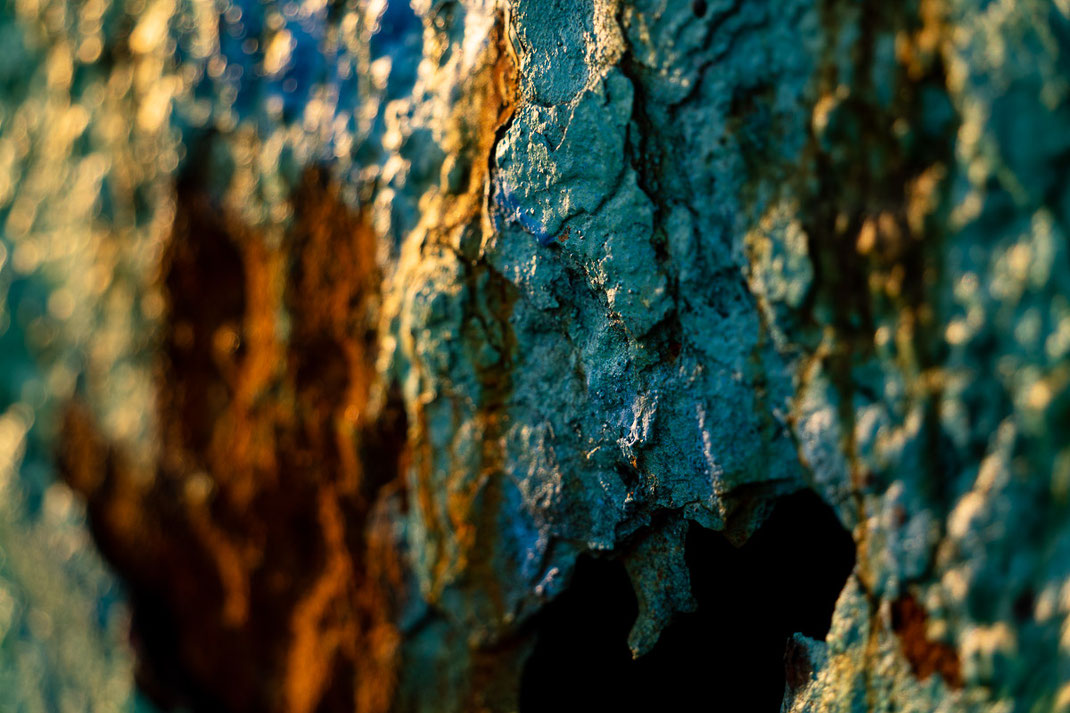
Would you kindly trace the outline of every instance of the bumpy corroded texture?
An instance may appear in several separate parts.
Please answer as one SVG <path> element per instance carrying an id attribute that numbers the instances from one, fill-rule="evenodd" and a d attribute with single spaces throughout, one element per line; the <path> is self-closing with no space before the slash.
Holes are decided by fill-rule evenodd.
<path id="1" fill-rule="evenodd" d="M 66 401 L 61 456 L 67 482 L 86 495 L 99 543 L 129 584 L 146 688 L 157 698 L 247 710 L 514 710 L 524 661 L 538 640 L 540 613 L 567 589 L 581 556 L 619 560 L 633 583 L 638 614 L 627 642 L 635 656 L 652 651 L 673 616 L 693 610 L 692 569 L 719 564 L 684 559 L 688 530 L 707 527 L 742 545 L 782 495 L 812 488 L 854 536 L 857 564 L 839 598 L 826 641 L 795 635 L 787 652 L 785 707 L 792 711 L 1070 710 L 1070 300 L 1068 153 L 1070 146 L 1070 6 L 1060 0 L 754 0 L 356 0 L 344 4 L 146 0 L 80 3 L 24 1 L 4 10 L 0 131 L 3 281 L 16 327 L 37 356 L 37 380 L 4 382 L 0 443 L 21 444 L 37 410 L 36 443 L 49 443 Z M 59 532 L 79 520 L 31 458 L 14 479 L 15 459 L 0 463 L 0 484 L 21 528 Z M 0 583 L 29 576 L 0 562 Z M 0 637 L 11 619 L 0 588 Z M 29 613 L 31 641 L 48 640 Z M 78 590 L 95 596 L 98 569 Z"/>

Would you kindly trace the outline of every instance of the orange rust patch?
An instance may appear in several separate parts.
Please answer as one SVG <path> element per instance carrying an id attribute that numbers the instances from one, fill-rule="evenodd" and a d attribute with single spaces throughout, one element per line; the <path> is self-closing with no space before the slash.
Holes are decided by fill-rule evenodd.
<path id="1" fill-rule="evenodd" d="M 477 155 L 486 156 L 487 160 L 482 165 L 488 167 L 493 157 L 493 150 L 500 136 L 500 131 L 510 123 L 515 112 L 517 103 L 519 74 L 515 58 L 508 44 L 504 19 L 499 16 L 495 26 L 492 42 L 494 60 L 491 69 L 490 91 L 486 95 L 480 117 L 480 128 Z M 474 174 L 472 187 L 481 190 L 484 176 L 479 176 L 478 184 Z"/>
<path id="2" fill-rule="evenodd" d="M 483 309 L 474 304 L 464 311 L 468 318 L 463 327 L 462 338 L 468 342 L 467 354 L 477 355 L 488 346 L 496 351 L 499 360 L 493 364 L 475 364 L 480 391 L 475 421 L 481 435 L 480 472 L 486 477 L 480 493 L 471 495 L 463 516 L 466 535 L 462 540 L 462 550 L 476 579 L 489 595 L 497 615 L 503 616 L 506 608 L 494 563 L 499 531 L 498 518 L 503 499 L 502 482 L 505 463 L 504 438 L 508 416 L 507 410 L 513 387 L 511 378 L 517 342 L 510 322 L 518 291 L 508 280 L 483 262 L 467 268 L 468 295 L 474 295 L 485 275 Z M 518 71 L 506 34 L 504 19 L 498 16 L 491 44 L 492 59 L 489 87 L 482 104 L 475 153 L 477 157 L 470 192 L 482 199 L 486 182 L 490 180 L 495 147 L 515 114 L 518 91 Z M 473 686 L 472 695 L 479 695 L 478 689 Z"/>
<path id="3" fill-rule="evenodd" d="M 959 658 L 956 650 L 947 643 L 929 640 L 926 629 L 927 615 L 923 608 L 912 595 L 906 594 L 897 599 L 892 605 L 893 627 L 899 638 L 901 651 L 910 664 L 914 674 L 923 681 L 935 673 L 940 675 L 951 688 L 957 689 L 962 688 L 963 684 Z"/>
<path id="4" fill-rule="evenodd" d="M 440 222 L 432 228 L 432 232 L 444 234 L 477 221 L 483 208 L 486 185 L 491 175 L 495 147 L 509 125 L 516 110 L 518 95 L 518 71 L 506 34 L 504 18 L 499 14 L 477 68 L 467 83 L 453 112 L 444 122 L 447 136 L 444 148 L 454 152 L 458 160 L 468 167 L 466 187 L 458 196 L 445 195 L 443 203 L 436 212 L 440 215 Z"/>
<path id="5" fill-rule="evenodd" d="M 434 478 L 435 456 L 428 435 L 427 413 L 421 403 L 415 403 L 414 465 L 417 482 L 413 500 L 427 526 L 432 557 L 430 598 L 434 600 L 452 574 L 464 570 L 466 580 L 488 592 L 496 608 L 503 609 L 493 564 L 504 458 L 502 447 L 506 406 L 511 395 L 510 374 L 515 342 L 509 321 L 516 296 L 515 288 L 470 250 L 461 247 L 463 279 L 469 288 L 462 293 L 471 301 L 461 310 L 465 317 L 457 337 L 465 343 L 465 355 L 495 352 L 494 364 L 473 364 L 479 386 L 473 394 L 475 413 L 454 410 L 454 421 L 469 417 L 481 443 L 476 478 L 469 477 L 473 466 L 466 461 L 446 464 L 452 482 L 466 481 L 464 487 L 445 488 Z M 422 248 L 427 255 L 445 249 L 456 250 L 473 235 L 478 236 L 494 159 L 494 149 L 514 114 L 517 98 L 517 69 L 506 38 L 504 20 L 499 14 L 483 53 L 450 116 L 444 119 L 444 146 L 468 172 L 460 190 L 453 195 L 445 184 L 426 214 L 438 217 L 436 223 L 428 226 Z M 444 489 L 448 494 L 444 503 L 440 498 Z"/>
<path id="6" fill-rule="evenodd" d="M 380 289 L 375 240 L 365 216 L 345 207 L 335 183 L 312 169 L 292 198 L 294 223 L 281 242 L 270 241 L 213 201 L 196 174 L 178 185 L 175 225 L 161 264 L 160 283 L 166 304 L 157 373 L 158 459 L 149 473 L 137 473 L 119 449 L 102 437 L 86 407 L 70 405 L 62 438 L 64 476 L 88 501 L 92 527 L 104 553 L 128 582 L 139 654 L 139 679 L 148 694 L 165 706 L 271 712 L 387 711 L 393 706 L 401 638 L 394 622 L 408 583 L 392 521 L 409 499 L 399 475 L 412 457 L 418 473 L 431 462 L 422 439 L 412 451 L 401 397 L 389 390 L 385 405 L 372 397 L 384 391 L 375 370 Z M 504 366 L 480 368 L 479 427 L 484 436 L 481 470 L 490 484 L 463 503 L 464 552 L 479 582 L 491 582 L 502 459 L 500 439 L 510 385 L 499 376 L 508 370 L 514 344 L 508 321 L 514 295 L 506 280 L 478 262 L 465 265 L 473 290 L 479 276 L 490 270 L 489 312 L 465 322 L 462 338 L 498 349 Z M 461 195 L 445 196 L 433 234 L 444 235 L 457 226 L 478 227 L 495 147 L 516 106 L 516 72 L 500 21 L 451 123 L 459 145 L 448 149 L 468 165 Z M 427 478 L 412 503 L 430 508 Z"/>
<path id="7" fill-rule="evenodd" d="M 139 651 L 139 678 L 148 693 L 163 704 L 235 711 L 317 711 L 388 710 L 394 694 L 399 639 L 393 621 L 404 580 L 397 541 L 372 510 L 405 499 L 398 480 L 408 429 L 396 394 L 373 413 L 367 409 L 374 385 L 380 279 L 375 261 L 375 239 L 363 216 L 350 211 L 340 199 L 338 186 L 317 171 L 309 171 L 293 199 L 295 226 L 277 247 L 215 207 L 200 189 L 179 185 L 177 217 L 160 278 L 167 304 L 158 373 L 159 460 L 149 478 L 134 472 L 118 449 L 101 437 L 87 409 L 75 403 L 68 410 L 62 437 L 62 469 L 68 482 L 87 497 L 93 530 L 105 554 L 129 584 Z M 281 313 L 289 316 L 289 332 L 279 329 Z"/>

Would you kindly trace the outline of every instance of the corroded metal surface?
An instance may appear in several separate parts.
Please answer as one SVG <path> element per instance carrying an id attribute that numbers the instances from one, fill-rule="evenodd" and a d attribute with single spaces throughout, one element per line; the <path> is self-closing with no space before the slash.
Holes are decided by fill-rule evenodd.
<path id="1" fill-rule="evenodd" d="M 358 0 L 351 2 L 21 2 L 3 9 L 0 251 L 13 376 L 3 378 L 1 436 L 31 455 L 0 462 L 13 533 L 80 526 L 77 511 L 49 525 L 32 503 L 71 497 L 47 476 L 47 450 L 56 446 L 65 482 L 83 495 L 100 548 L 127 584 L 142 686 L 157 701 L 231 710 L 533 710 L 558 637 L 608 597 L 604 637 L 607 674 L 654 685 L 689 640 L 672 623 L 692 622 L 718 652 L 717 621 L 746 614 L 783 668 L 785 711 L 1070 710 L 1067 398 L 1070 321 L 1067 250 L 1070 9 L 1063 1 L 617 0 Z M 779 607 L 781 589 L 812 609 L 768 623 L 747 602 Z M 0 580 L 39 597 L 0 559 Z M 84 602 L 96 596 L 92 582 L 74 588 Z M 72 692 L 93 687 L 71 675 Z"/>

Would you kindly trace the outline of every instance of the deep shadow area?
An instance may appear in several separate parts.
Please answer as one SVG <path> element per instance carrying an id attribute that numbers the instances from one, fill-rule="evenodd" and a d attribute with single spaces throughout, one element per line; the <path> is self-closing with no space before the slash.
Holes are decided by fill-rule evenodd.
<path id="1" fill-rule="evenodd" d="M 778 501 L 768 522 L 739 550 L 721 535 L 693 525 L 687 535 L 686 554 L 698 611 L 681 616 L 664 631 L 653 651 L 634 661 L 625 641 L 639 609 L 630 581 L 620 562 L 589 558 L 580 560 L 569 589 L 545 610 L 536 624 L 537 643 L 520 679 L 520 713 L 544 713 L 567 710 L 644 711 L 718 711 L 722 713 L 777 713 L 783 697 L 785 680 L 785 645 L 795 631 L 821 640 L 827 634 L 835 601 L 855 563 L 855 545 L 830 508 L 811 492 L 802 492 Z"/>

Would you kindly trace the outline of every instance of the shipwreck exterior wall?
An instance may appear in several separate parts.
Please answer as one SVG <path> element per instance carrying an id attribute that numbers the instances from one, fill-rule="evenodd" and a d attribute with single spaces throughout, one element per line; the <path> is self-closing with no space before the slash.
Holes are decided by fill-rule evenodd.
<path id="1" fill-rule="evenodd" d="M 55 446 L 64 481 L 84 496 L 96 542 L 127 585 L 142 687 L 159 703 L 240 711 L 537 710 L 557 638 L 606 604 L 605 649 L 591 649 L 637 707 L 665 671 L 687 670 L 677 621 L 709 634 L 686 645 L 719 654 L 735 644 L 719 623 L 746 615 L 771 643 L 739 654 L 786 662 L 768 684 L 786 711 L 1070 710 L 1070 409 L 1070 263 L 1067 252 L 1070 7 L 1058 0 L 909 0 L 354 0 L 347 2 L 25 1 L 3 7 L 0 282 L 6 296 L 2 434 L 3 540 L 16 555 L 0 563 L 0 655 L 14 662 L 25 640 L 44 651 L 39 668 L 92 710 L 93 679 L 65 670 L 49 632 L 15 625 L 43 606 L 17 553 L 83 520 L 65 490 L 47 479 L 47 451 Z M 98 563 L 89 578 L 58 572 L 84 607 L 111 594 Z M 121 680 L 130 659 L 103 641 L 94 655 Z M 12 683 L 0 696 L 38 710 L 26 683 Z M 798 612 L 770 624 L 751 603 Z"/>

